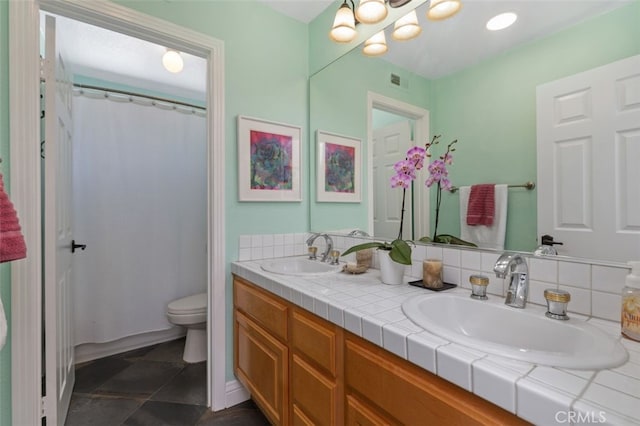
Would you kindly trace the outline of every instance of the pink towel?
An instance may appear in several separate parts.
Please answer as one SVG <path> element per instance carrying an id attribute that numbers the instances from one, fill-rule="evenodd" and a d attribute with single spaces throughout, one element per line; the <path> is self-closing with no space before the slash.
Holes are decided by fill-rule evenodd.
<path id="1" fill-rule="evenodd" d="M 5 192 L 2 174 L 0 174 L 0 263 L 25 258 L 26 256 L 26 246 L 17 215 L 13 205 Z"/>
<path id="2" fill-rule="evenodd" d="M 493 224 L 495 212 L 495 184 L 480 184 L 471 186 L 467 211 L 467 225 L 483 225 L 490 226 Z"/>

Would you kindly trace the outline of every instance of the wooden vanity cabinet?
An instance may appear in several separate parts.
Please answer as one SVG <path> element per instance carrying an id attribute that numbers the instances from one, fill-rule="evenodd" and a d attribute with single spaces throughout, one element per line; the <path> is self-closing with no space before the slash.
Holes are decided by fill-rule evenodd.
<path id="1" fill-rule="evenodd" d="M 523 420 L 479 397 L 317 316 L 238 277 L 234 277 L 234 368 L 236 374 L 273 425 L 440 425 L 506 425 L 527 424 Z"/>

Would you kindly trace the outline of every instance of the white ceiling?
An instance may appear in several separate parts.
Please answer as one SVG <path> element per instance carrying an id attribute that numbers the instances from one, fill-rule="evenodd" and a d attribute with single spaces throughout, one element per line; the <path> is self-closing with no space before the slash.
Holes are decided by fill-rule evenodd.
<path id="1" fill-rule="evenodd" d="M 425 14 L 426 3 L 418 8 L 418 17 L 423 30 L 421 35 L 416 39 L 404 42 L 394 42 L 387 31 L 389 51 L 383 58 L 428 78 L 436 78 L 458 70 L 504 51 L 514 46 L 529 42 L 591 17 L 628 3 L 634 0 L 463 0 L 463 7 L 460 13 L 448 20 L 437 22 L 426 21 Z M 180 74 L 173 74 L 162 68 L 161 57 L 165 47 L 65 18 L 57 17 L 58 42 L 68 66 L 73 73 L 158 91 L 158 85 L 162 85 L 162 92 L 176 96 L 203 100 L 206 89 L 206 63 L 204 59 L 182 53 L 186 65 Z M 260 0 L 279 12 L 305 23 L 309 22 L 334 2 L 329 0 Z M 487 20 L 496 14 L 505 11 L 516 11 L 520 17 L 512 27 L 498 32 L 488 32 L 484 27 Z"/>

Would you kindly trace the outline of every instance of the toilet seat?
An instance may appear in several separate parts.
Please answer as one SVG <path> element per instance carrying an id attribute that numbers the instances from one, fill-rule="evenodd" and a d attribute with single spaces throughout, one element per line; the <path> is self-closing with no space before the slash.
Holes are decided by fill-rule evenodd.
<path id="1" fill-rule="evenodd" d="M 175 300 L 169 303 L 167 307 L 167 313 L 173 315 L 189 315 L 206 313 L 207 307 L 207 301 L 206 299 L 207 293 L 200 293 Z"/>

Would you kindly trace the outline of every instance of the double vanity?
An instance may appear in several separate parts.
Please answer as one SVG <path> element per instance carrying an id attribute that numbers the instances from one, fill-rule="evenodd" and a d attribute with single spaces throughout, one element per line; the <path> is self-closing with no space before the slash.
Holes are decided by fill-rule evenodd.
<path id="1" fill-rule="evenodd" d="M 232 262 L 234 278 L 234 369 L 237 376 L 273 424 L 516 424 L 529 422 L 537 424 L 640 424 L 640 389 L 636 389 L 640 375 L 636 370 L 640 351 L 639 343 L 619 339 L 619 323 L 581 316 L 565 321 L 546 318 L 544 307 L 529 304 L 524 310 L 506 306 L 500 297 L 490 296 L 488 300 L 472 300 L 470 290 L 460 287 L 439 293 L 407 285 L 388 286 L 381 283 L 376 268 L 359 275 L 343 274 L 337 266 L 300 257 Z"/>

